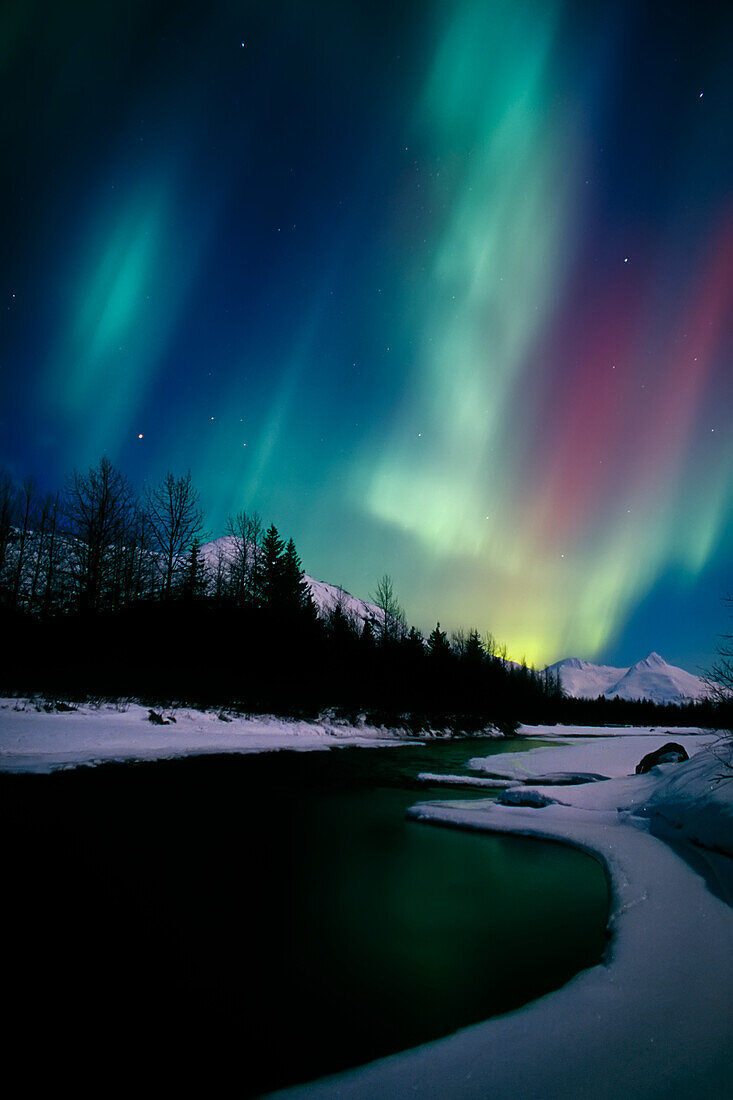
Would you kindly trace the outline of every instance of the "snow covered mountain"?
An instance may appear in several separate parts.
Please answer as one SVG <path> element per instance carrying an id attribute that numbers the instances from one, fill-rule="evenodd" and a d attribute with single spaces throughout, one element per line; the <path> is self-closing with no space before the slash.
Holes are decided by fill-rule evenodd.
<path id="1" fill-rule="evenodd" d="M 304 572 L 303 576 L 310 588 L 312 597 L 319 615 L 324 619 L 339 604 L 344 615 L 353 622 L 360 631 L 365 622 L 369 622 L 372 626 L 382 621 L 383 615 L 381 611 L 375 604 L 352 595 L 339 586 L 315 579 Z M 211 586 L 211 579 L 216 576 L 217 570 L 233 559 L 237 549 L 234 536 L 224 536 L 202 545 L 199 552 L 200 560 L 205 564 Z"/>
<path id="2" fill-rule="evenodd" d="M 669 664 L 658 654 L 653 652 L 628 668 L 598 665 L 576 658 L 568 658 L 549 666 L 549 671 L 559 672 L 562 688 L 569 696 L 592 698 L 603 695 L 607 698 L 619 698 L 629 700 L 645 698 L 658 703 L 673 703 L 706 697 L 710 691 L 702 678 L 678 667 Z"/>
<path id="3" fill-rule="evenodd" d="M 582 697 L 595 698 L 608 692 L 629 670 L 610 666 L 598 665 L 574 657 L 568 658 L 549 666 L 548 670 L 560 674 L 561 685 L 565 693 L 573 697 Z"/>
<path id="4" fill-rule="evenodd" d="M 383 619 L 383 613 L 377 606 L 370 602 L 353 596 L 342 588 L 323 581 L 316 580 L 305 573 L 304 577 L 310 588 L 312 597 L 320 616 L 324 617 L 339 604 L 344 615 L 361 627 L 365 622 L 369 622 L 372 626 Z"/>

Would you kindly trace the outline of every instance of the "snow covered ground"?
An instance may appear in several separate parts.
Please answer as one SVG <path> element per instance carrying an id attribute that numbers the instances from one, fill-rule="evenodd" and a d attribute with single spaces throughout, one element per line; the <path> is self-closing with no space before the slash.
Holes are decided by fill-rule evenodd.
<path id="1" fill-rule="evenodd" d="M 557 742 L 524 752 L 472 759 L 461 777 L 430 777 L 430 781 L 474 780 L 500 789 L 501 804 L 490 799 L 420 803 L 410 813 L 421 821 L 559 840 L 590 852 L 604 861 L 611 888 L 610 944 L 602 964 L 584 972 L 560 990 L 511 1013 L 462 1030 L 443 1039 L 332 1078 L 288 1090 L 288 1096 L 362 1098 L 382 1097 L 539 1099 L 548 1097 L 641 1100 L 656 1098 L 718 1098 L 730 1094 L 728 1052 L 733 1041 L 733 783 L 733 746 L 702 730 L 521 727 L 519 735 Z M 30 700 L 0 699 L 0 771 L 43 772 L 101 762 L 158 759 L 205 753 L 256 752 L 280 748 L 321 749 L 337 745 L 405 744 L 392 731 L 327 722 L 311 723 L 175 709 L 175 725 L 154 725 L 145 706 L 84 705 L 71 712 L 48 711 Z M 663 765 L 640 777 L 632 773 L 642 756 L 672 739 L 686 746 L 690 761 Z"/>
<path id="2" fill-rule="evenodd" d="M 329 721 L 310 722 L 265 716 L 250 717 L 215 711 L 200 711 L 183 708 L 162 712 L 176 720 L 165 726 L 149 722 L 149 709 L 133 702 L 125 706 L 84 704 L 69 712 L 46 711 L 41 703 L 20 699 L 0 698 L 0 771 L 45 773 L 64 768 L 112 762 L 153 760 L 212 753 L 250 753 L 282 749 L 311 750 L 347 745 L 397 745 L 406 743 L 404 736 L 387 729 Z"/>
<path id="3" fill-rule="evenodd" d="M 556 746 L 535 748 L 523 753 L 502 754 L 498 757 L 478 758 L 468 761 L 468 768 L 482 775 L 525 782 L 559 774 L 586 776 L 590 774 L 607 778 L 632 775 L 636 766 L 644 755 L 660 746 L 672 741 L 683 746 L 690 756 L 701 748 L 718 740 L 718 734 L 694 729 L 659 730 L 642 727 L 628 727 L 616 730 L 610 738 L 608 729 L 602 730 L 603 737 L 593 726 L 591 736 L 582 727 L 582 735 L 567 740 L 559 733 L 563 727 L 556 727 L 555 737 L 562 736 L 562 742 Z M 552 737 L 551 727 L 535 727 L 531 730 L 543 730 L 543 739 Z M 523 736 L 530 728 L 522 727 L 519 733 Z"/>
<path id="4" fill-rule="evenodd" d="M 560 840 L 592 853 L 604 861 L 611 888 L 610 944 L 602 964 L 583 972 L 562 989 L 509 1014 L 339 1076 L 287 1091 L 287 1096 L 312 1098 L 443 1097 L 537 1100 L 551 1098 L 614 1100 L 717 1098 L 730 1095 L 729 1053 L 733 1039 L 733 911 L 729 905 L 733 848 L 733 746 L 707 734 L 630 729 L 522 753 L 471 761 L 471 770 L 518 778 L 522 784 L 514 787 L 504 778 L 501 805 L 491 800 L 419 803 L 410 814 L 421 821 Z M 641 756 L 669 740 L 683 742 L 692 758 L 685 763 L 662 765 L 643 776 L 630 775 Z M 541 783 L 543 777 L 563 772 L 579 775 L 592 770 L 614 778 L 569 786 Z M 682 843 L 672 847 L 662 836 Z"/>

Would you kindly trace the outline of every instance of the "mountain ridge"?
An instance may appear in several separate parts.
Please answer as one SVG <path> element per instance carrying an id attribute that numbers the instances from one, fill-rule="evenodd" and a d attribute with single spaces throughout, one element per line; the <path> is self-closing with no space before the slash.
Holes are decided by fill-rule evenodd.
<path id="1" fill-rule="evenodd" d="M 548 671 L 558 673 L 564 693 L 577 698 L 595 698 L 601 695 L 609 699 L 618 698 L 626 700 L 647 699 L 659 703 L 675 703 L 706 698 L 710 693 L 708 686 L 703 678 L 667 662 L 657 652 L 653 651 L 628 667 L 598 665 L 575 657 L 567 658 L 548 666 Z"/>
<path id="2" fill-rule="evenodd" d="M 546 670 L 558 673 L 563 691 L 570 696 L 580 698 L 615 697 L 626 700 L 645 699 L 660 703 L 675 703 L 705 698 L 709 695 L 708 686 L 701 677 L 668 663 L 656 650 L 627 667 L 601 665 L 576 657 L 569 657 L 548 666 Z M 319 615 L 326 619 L 336 606 L 361 630 L 365 622 L 376 629 L 384 614 L 373 602 L 354 596 L 342 587 L 315 578 L 304 572 L 303 577 L 307 584 Z M 199 553 L 211 571 L 215 571 L 217 559 L 229 559 L 235 553 L 235 536 L 223 536 L 202 545 Z"/>

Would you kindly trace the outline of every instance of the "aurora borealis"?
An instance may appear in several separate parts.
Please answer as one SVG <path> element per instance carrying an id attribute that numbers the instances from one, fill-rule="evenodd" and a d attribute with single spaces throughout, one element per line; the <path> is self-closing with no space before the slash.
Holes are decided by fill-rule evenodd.
<path id="1" fill-rule="evenodd" d="M 5 169 L 1 185 L 3 222 L 2 437 L 0 460 L 19 478 L 31 473 L 47 488 L 106 453 L 138 484 L 190 468 L 206 505 L 211 535 L 221 534 L 228 512 L 254 507 L 294 538 L 308 571 L 366 597 L 388 571 L 411 623 L 490 630 L 515 655 L 540 663 L 574 655 L 626 665 L 652 649 L 691 669 L 710 658 L 716 634 L 729 628 L 719 597 L 733 588 L 731 295 L 733 238 L 728 58 L 732 17 L 716 4 L 526 0 L 328 4 L 26 3 L 5 3 L 0 18 Z"/>

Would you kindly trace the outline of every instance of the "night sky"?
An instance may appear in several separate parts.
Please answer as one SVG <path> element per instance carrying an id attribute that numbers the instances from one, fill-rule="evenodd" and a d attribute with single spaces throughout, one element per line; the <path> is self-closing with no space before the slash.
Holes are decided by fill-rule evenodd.
<path id="1" fill-rule="evenodd" d="M 191 468 L 213 537 L 222 533 L 228 513 L 252 507 L 294 539 L 309 572 L 366 597 L 388 571 L 411 624 L 491 630 L 515 656 L 542 663 L 573 655 L 625 665 L 654 649 L 693 670 L 710 660 L 717 634 L 730 628 L 720 597 L 733 588 L 731 307 L 733 224 L 731 194 L 730 5 L 533 0 L 316 3 L 6 2 L 0 7 L 2 316 L 0 335 L 0 463 L 50 490 L 106 454 L 139 486 Z"/>

